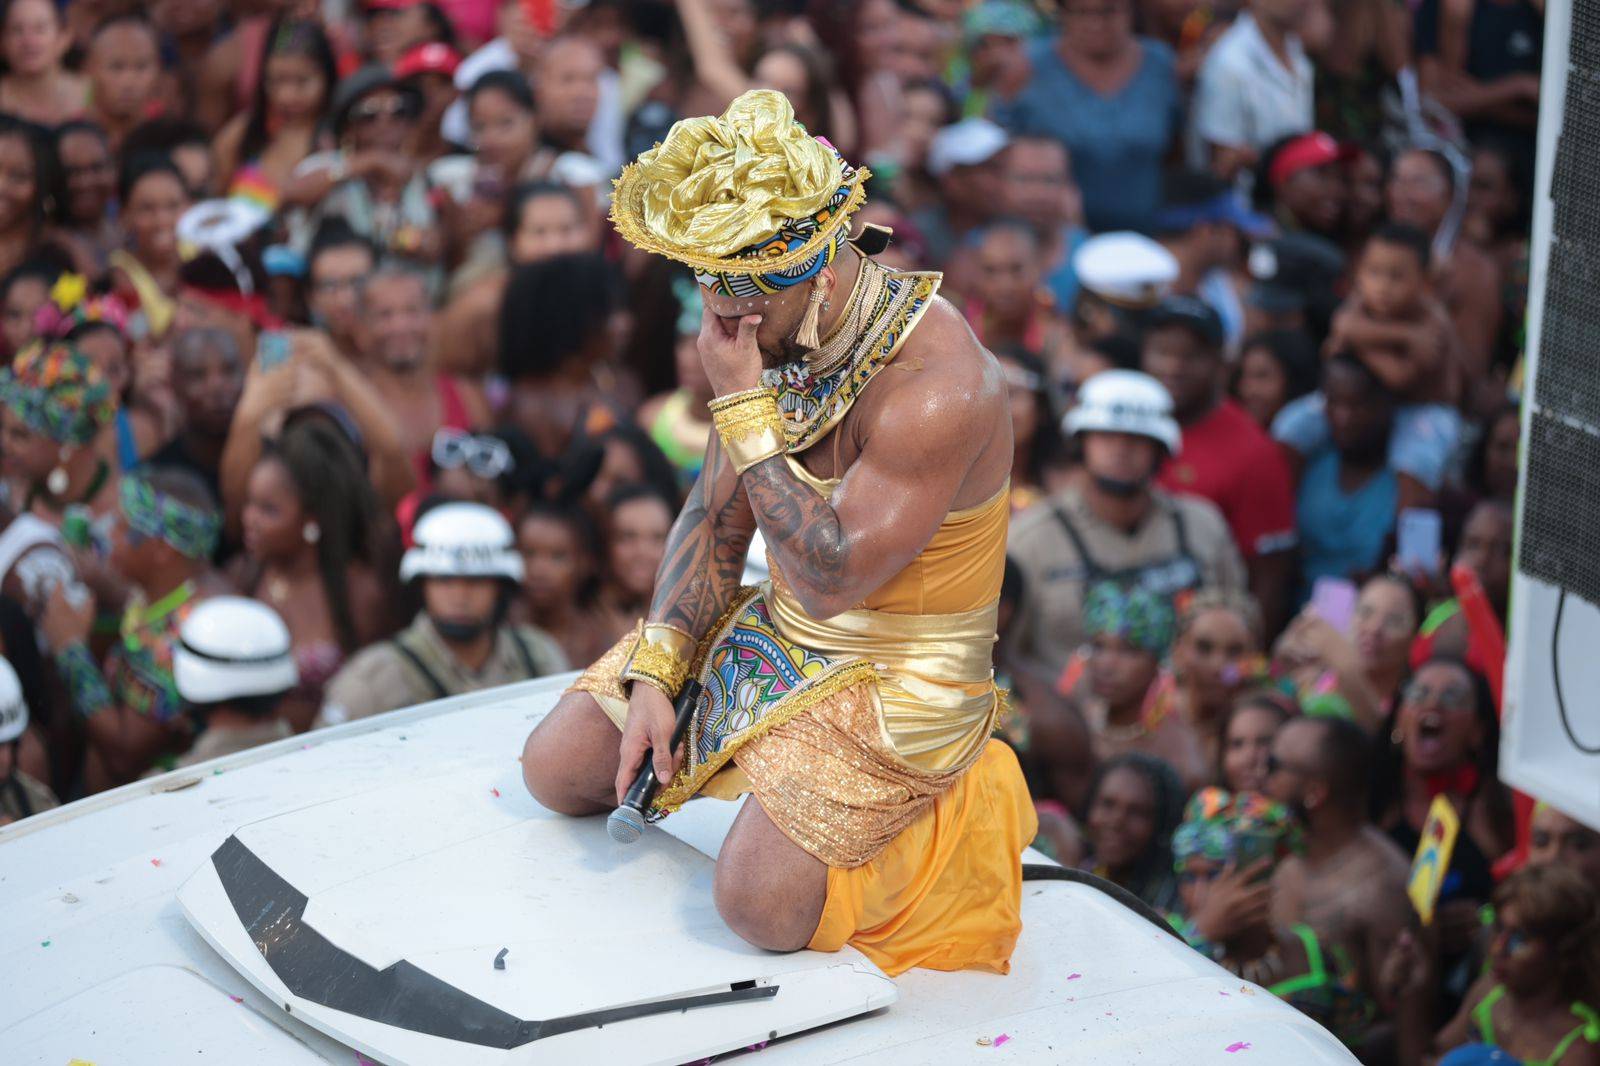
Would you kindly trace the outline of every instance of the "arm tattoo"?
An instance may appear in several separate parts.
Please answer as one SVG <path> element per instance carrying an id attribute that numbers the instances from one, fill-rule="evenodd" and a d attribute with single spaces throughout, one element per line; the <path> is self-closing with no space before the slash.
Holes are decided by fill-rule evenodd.
<path id="1" fill-rule="evenodd" d="M 754 528 L 748 500 L 731 463 L 714 434 L 702 473 L 672 528 L 658 574 L 649 619 L 678 626 L 696 637 L 702 637 L 725 611 L 739 585 Z"/>
<path id="2" fill-rule="evenodd" d="M 747 470 L 741 479 L 758 522 L 791 584 L 803 585 L 829 597 L 844 591 L 850 546 L 833 506 L 789 472 L 781 457 L 773 457 Z"/>

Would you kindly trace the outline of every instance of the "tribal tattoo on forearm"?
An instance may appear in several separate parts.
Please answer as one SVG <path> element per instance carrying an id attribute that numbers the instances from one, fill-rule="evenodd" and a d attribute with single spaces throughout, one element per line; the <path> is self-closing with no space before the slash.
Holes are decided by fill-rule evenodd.
<path id="1" fill-rule="evenodd" d="M 774 457 L 746 470 L 741 479 L 757 520 L 791 584 L 803 584 L 823 596 L 836 596 L 844 590 L 851 546 L 831 504 L 792 474 L 781 457 Z"/>
<path id="2" fill-rule="evenodd" d="M 679 627 L 698 638 L 704 635 L 724 613 L 740 585 L 748 549 L 756 527 L 744 489 L 717 437 L 713 433 L 703 470 L 672 529 L 657 579 L 649 619 Z"/>

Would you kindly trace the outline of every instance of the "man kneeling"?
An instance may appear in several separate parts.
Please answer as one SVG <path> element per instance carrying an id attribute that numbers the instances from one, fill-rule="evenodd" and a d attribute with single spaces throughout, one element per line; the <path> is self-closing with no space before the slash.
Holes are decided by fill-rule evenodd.
<path id="1" fill-rule="evenodd" d="M 665 815 L 696 794 L 732 800 L 751 792 L 720 851 L 713 890 L 721 916 L 749 943 L 775 950 L 859 948 L 892 975 L 913 966 L 1005 972 L 1020 928 L 1020 853 L 1035 833 L 1033 810 L 1014 755 L 990 735 L 998 708 L 991 657 L 1007 527 L 1011 434 L 1003 377 L 956 311 L 937 296 L 939 275 L 889 271 L 868 257 L 883 245 L 881 230 L 847 238 L 868 175 L 799 125 L 781 94 L 756 90 L 739 97 L 722 117 L 685 120 L 623 172 L 612 219 L 632 243 L 695 268 L 705 303 L 698 349 L 716 396 L 703 471 L 672 532 L 647 621 L 588 669 L 527 740 L 522 761 L 527 788 L 547 808 L 575 816 L 613 807 L 647 756 L 665 783 L 652 812 Z M 704 685 L 682 754 L 671 752 L 672 702 L 692 672 Z M 767 542 L 772 581 L 741 590 L 738 581 L 756 528 Z"/>

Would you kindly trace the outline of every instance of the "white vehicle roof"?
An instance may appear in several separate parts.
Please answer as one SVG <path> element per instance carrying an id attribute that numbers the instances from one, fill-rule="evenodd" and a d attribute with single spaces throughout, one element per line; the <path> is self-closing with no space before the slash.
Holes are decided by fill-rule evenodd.
<path id="1" fill-rule="evenodd" d="M 743 947 L 716 921 L 708 899 L 712 861 L 738 805 L 697 800 L 630 848 L 611 843 L 601 818 L 565 820 L 540 809 L 523 789 L 517 758 L 524 738 L 569 680 L 559 677 L 446 700 L 302 736 L 111 791 L 0 830 L 0 1059 L 7 1063 L 169 1063 L 183 1057 L 234 1064 L 397 1062 L 682 1062 L 748 1046 L 747 1032 L 783 1003 L 760 1063 L 1060 1062 L 1225 1064 L 1354 1062 L 1330 1035 L 1280 1001 L 1233 976 L 1092 888 L 1058 881 L 1024 884 L 1024 928 L 1009 975 L 912 971 L 891 981 L 855 951 L 774 955 Z M 534 1041 L 496 1055 L 312 1003 L 287 992 L 220 893 L 213 855 L 231 839 L 243 843 L 308 898 L 303 919 L 361 963 L 380 970 L 403 960 L 522 1019 L 647 999 L 666 973 L 683 989 L 724 989 L 737 971 L 779 991 L 758 1003 L 710 1006 Z M 490 960 L 507 945 L 504 972 Z"/>

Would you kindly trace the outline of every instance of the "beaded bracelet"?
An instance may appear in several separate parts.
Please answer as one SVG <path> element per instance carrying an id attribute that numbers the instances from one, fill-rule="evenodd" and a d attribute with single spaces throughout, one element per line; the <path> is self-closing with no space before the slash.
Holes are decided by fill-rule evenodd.
<path id="1" fill-rule="evenodd" d="M 56 651 L 54 656 L 59 675 L 67 689 L 70 703 L 81 717 L 86 721 L 113 703 L 112 695 L 98 664 L 84 641 L 72 641 Z"/>

